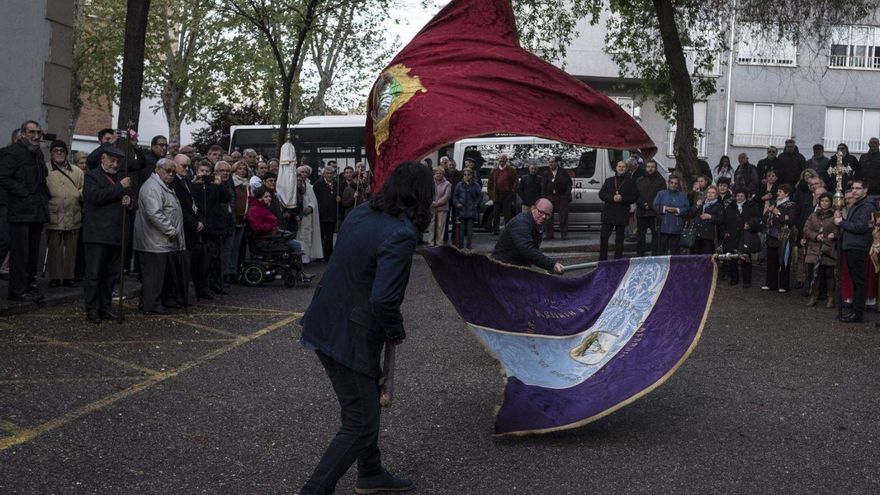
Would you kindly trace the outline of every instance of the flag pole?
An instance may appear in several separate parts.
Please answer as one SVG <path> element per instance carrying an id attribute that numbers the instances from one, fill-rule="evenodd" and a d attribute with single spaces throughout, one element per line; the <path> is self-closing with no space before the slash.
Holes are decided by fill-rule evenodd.
<path id="1" fill-rule="evenodd" d="M 713 254 L 712 259 L 717 262 L 722 261 L 736 261 L 749 259 L 747 254 L 731 253 L 725 253 L 723 254 Z M 562 273 L 586 269 L 594 268 L 598 266 L 600 262 L 591 262 L 568 265 L 563 266 Z"/>
<path id="2" fill-rule="evenodd" d="M 124 319 L 124 311 L 125 293 L 124 286 L 125 278 L 126 238 L 127 214 L 128 206 L 123 205 L 121 228 L 119 287 L 119 314 L 118 323 L 123 323 Z M 129 122 L 125 131 L 125 156 L 123 162 L 123 178 L 128 177 L 129 163 L 129 159 L 131 152 L 131 146 L 129 129 L 133 123 Z M 129 196 L 131 201 L 133 199 Z"/>

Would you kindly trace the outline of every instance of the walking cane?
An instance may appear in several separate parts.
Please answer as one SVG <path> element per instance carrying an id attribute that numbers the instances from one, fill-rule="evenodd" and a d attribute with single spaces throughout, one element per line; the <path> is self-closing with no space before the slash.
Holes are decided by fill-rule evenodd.
<path id="1" fill-rule="evenodd" d="M 127 214 L 128 206 L 122 205 L 122 212 L 120 254 L 119 291 L 119 317 L 117 321 L 121 324 L 124 320 L 124 312 L 125 292 L 124 288 L 125 276 L 125 264 L 127 220 Z M 131 136 L 129 130 L 133 124 L 130 120 L 127 124 L 125 140 L 125 154 L 123 162 L 123 178 L 128 177 L 129 161 L 129 157 L 131 153 Z M 134 199 L 130 197 L 130 202 Z"/>
<path id="2" fill-rule="evenodd" d="M 394 373 L 396 348 L 396 344 L 386 340 L 384 352 L 383 375 L 384 378 L 379 397 L 380 406 L 387 409 L 391 407 L 393 401 L 394 383 Z"/>

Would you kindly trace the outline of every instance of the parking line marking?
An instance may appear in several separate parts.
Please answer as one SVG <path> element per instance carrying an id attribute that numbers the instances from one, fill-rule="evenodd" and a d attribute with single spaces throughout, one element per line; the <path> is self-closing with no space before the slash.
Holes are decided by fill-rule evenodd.
<path id="1" fill-rule="evenodd" d="M 0 452 L 11 447 L 29 442 L 38 436 L 64 426 L 82 417 L 105 408 L 115 403 L 149 389 L 167 380 L 216 358 L 245 344 L 295 322 L 301 315 L 300 312 L 286 318 L 239 339 L 185 364 L 174 370 L 155 374 L 150 376 L 144 381 L 95 401 L 35 427 L 22 429 L 12 437 L 0 438 Z"/>
<path id="2" fill-rule="evenodd" d="M 194 339 L 178 339 L 156 340 L 80 340 L 75 342 L 78 344 L 102 344 L 125 345 L 136 345 L 143 344 L 147 345 L 170 344 L 207 343 L 217 342 L 219 343 L 235 341 L 239 336 L 235 338 L 216 338 Z M 28 345 L 59 345 L 55 342 L 48 342 L 44 341 L 36 342 L 28 342 L 11 342 L 6 345 L 30 346 Z"/>
<path id="3" fill-rule="evenodd" d="M 39 335 L 34 335 L 33 338 L 52 344 L 101 359 L 118 365 L 130 369 L 134 370 L 147 375 L 159 375 L 159 371 L 137 365 L 114 357 L 108 356 L 98 352 L 83 348 L 69 342 L 60 341 Z"/>
<path id="4" fill-rule="evenodd" d="M 0 379 L 0 385 L 18 385 L 23 384 L 27 385 L 36 384 L 52 384 L 75 383 L 96 383 L 116 381 L 136 381 L 143 380 L 144 376 L 96 376 L 92 377 L 68 377 L 33 379 Z"/>
<path id="5" fill-rule="evenodd" d="M 22 434 L 23 429 L 11 421 L 0 419 L 0 429 L 14 435 Z"/>
<path id="6" fill-rule="evenodd" d="M 208 308 L 219 309 L 229 308 L 230 309 L 237 309 L 252 312 L 254 311 L 275 313 L 288 315 L 292 314 L 291 312 L 272 308 L 246 307 L 221 304 L 212 304 L 204 306 Z"/>
<path id="7" fill-rule="evenodd" d="M 189 326 L 194 328 L 203 330 L 233 338 L 235 339 L 242 338 L 243 336 L 235 334 L 234 333 L 193 322 L 189 321 L 185 318 L 169 317 L 165 317 L 166 320 Z"/>
<path id="8" fill-rule="evenodd" d="M 299 314 L 294 312 L 270 311 L 233 312 L 192 312 L 188 316 L 281 316 Z M 27 314 L 17 315 L 15 317 L 42 319 L 57 318 L 61 317 L 76 318 L 82 317 L 84 322 L 85 315 L 72 315 L 68 313 L 47 314 L 47 313 L 31 313 Z M 155 315 L 148 315 L 135 312 L 125 313 L 125 319 L 146 319 L 151 318 L 155 319 L 162 318 Z M 181 312 L 178 316 L 185 316 Z"/>

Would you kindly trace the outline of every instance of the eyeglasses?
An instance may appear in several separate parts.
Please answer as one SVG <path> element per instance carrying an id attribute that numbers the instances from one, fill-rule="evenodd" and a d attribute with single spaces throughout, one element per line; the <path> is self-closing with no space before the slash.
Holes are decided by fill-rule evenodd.
<path id="1" fill-rule="evenodd" d="M 155 146 L 162 147 L 167 147 L 168 145 L 168 143 L 158 142 L 160 143 L 156 143 Z"/>
<path id="2" fill-rule="evenodd" d="M 541 215 L 545 217 L 550 217 L 552 214 L 552 212 L 548 212 L 541 210 L 540 209 L 536 207 L 535 210 Z"/>
<path id="3" fill-rule="evenodd" d="M 66 153 L 67 150 L 66 150 L 62 148 L 55 148 L 50 151 L 53 153 Z"/>
<path id="4" fill-rule="evenodd" d="M 37 135 L 41 135 L 43 134 L 42 130 L 38 129 L 34 130 L 35 129 L 28 129 L 24 131 L 27 134 Z"/>

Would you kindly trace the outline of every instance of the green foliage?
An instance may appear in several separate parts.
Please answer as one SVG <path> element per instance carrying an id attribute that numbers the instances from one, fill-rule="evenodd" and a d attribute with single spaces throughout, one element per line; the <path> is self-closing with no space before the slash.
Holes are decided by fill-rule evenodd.
<path id="1" fill-rule="evenodd" d="M 254 103 L 234 107 L 226 103 L 218 103 L 210 108 L 208 112 L 211 116 L 207 126 L 193 133 L 193 145 L 197 147 L 200 153 L 207 153 L 208 148 L 217 143 L 226 150 L 230 144 L 230 127 L 234 125 L 248 125 L 271 124 L 271 119 Z"/>

